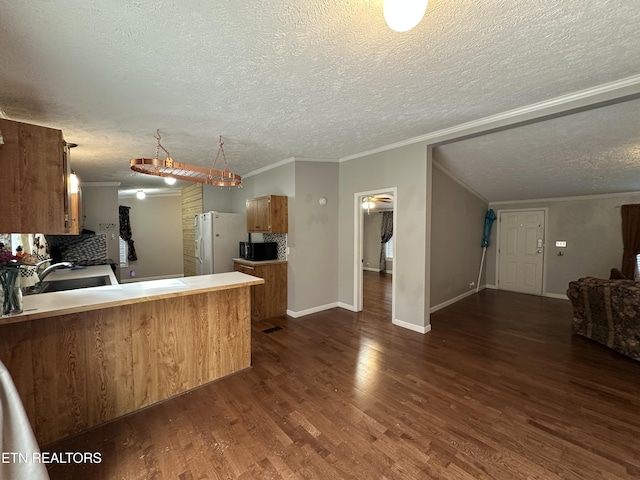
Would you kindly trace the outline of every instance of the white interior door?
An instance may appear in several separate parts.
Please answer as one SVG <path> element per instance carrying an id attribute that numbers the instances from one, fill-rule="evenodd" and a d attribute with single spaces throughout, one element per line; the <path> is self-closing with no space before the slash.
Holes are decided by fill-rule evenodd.
<path id="1" fill-rule="evenodd" d="M 499 222 L 498 289 L 537 295 L 542 295 L 543 279 L 545 216 L 544 210 L 532 210 L 530 211 L 513 211 L 500 213 Z"/>

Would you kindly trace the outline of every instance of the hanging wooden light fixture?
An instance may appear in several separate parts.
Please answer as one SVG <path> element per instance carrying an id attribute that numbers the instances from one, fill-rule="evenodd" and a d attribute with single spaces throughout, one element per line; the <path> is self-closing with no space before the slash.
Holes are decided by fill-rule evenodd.
<path id="1" fill-rule="evenodd" d="M 230 171 L 228 165 L 223 147 L 224 142 L 221 135 L 219 141 L 219 148 L 210 168 L 190 165 L 174 161 L 167 150 L 162 145 L 159 130 L 157 130 L 157 135 L 153 137 L 157 139 L 156 157 L 152 159 L 144 158 L 132 159 L 130 162 L 130 168 L 135 172 L 163 177 L 172 177 L 177 179 L 223 187 L 242 187 L 242 177 Z M 221 153 L 224 164 L 223 169 L 217 169 L 216 166 Z M 161 148 L 167 155 L 166 160 L 159 160 L 159 154 Z"/>

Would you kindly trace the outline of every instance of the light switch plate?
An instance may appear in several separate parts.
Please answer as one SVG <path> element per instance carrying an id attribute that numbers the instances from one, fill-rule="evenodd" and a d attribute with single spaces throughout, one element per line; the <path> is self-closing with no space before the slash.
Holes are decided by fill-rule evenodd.
<path id="1" fill-rule="evenodd" d="M 567 242 L 565 241 L 556 241 L 555 244 L 556 247 L 559 248 L 566 248 L 567 246 Z"/>

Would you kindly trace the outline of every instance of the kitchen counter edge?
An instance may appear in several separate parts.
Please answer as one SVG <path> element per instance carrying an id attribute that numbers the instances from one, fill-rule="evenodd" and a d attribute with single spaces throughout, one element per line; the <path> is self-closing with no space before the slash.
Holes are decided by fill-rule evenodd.
<path id="1" fill-rule="evenodd" d="M 0 326 L 10 324 L 58 316 L 127 305 L 136 303 L 197 294 L 255 285 L 264 283 L 263 279 L 239 272 L 222 273 L 162 280 L 155 280 L 111 285 L 48 293 L 24 297 L 23 313 L 4 317 L 0 317 Z"/>

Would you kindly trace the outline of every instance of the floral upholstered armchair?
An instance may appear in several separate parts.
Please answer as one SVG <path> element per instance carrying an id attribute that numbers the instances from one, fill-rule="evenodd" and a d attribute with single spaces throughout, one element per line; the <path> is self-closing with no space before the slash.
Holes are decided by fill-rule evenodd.
<path id="1" fill-rule="evenodd" d="M 617 279 L 602 279 L 591 277 L 586 277 L 569 283 L 567 295 L 572 303 L 574 315 L 573 317 L 572 332 L 587 337 L 631 358 L 640 361 L 640 283 L 633 280 Z"/>

